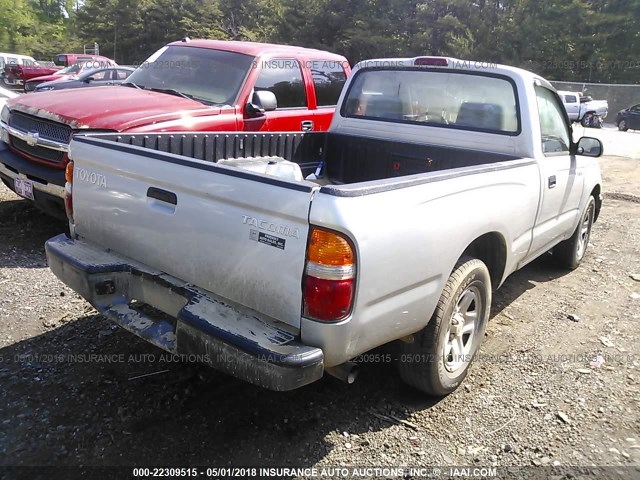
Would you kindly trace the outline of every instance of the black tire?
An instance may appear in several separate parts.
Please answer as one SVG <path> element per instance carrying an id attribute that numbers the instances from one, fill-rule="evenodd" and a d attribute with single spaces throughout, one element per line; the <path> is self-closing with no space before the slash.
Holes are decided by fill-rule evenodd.
<path id="1" fill-rule="evenodd" d="M 622 119 L 618 124 L 618 130 L 624 132 L 625 132 L 628 130 L 628 126 L 626 120 Z"/>
<path id="2" fill-rule="evenodd" d="M 400 342 L 400 349 L 398 361 L 398 368 L 401 379 L 412 387 L 433 396 L 444 396 L 454 391 L 466 377 L 474 356 L 482 342 L 490 311 L 491 299 L 491 281 L 489 272 L 485 264 L 480 260 L 464 256 L 457 264 L 445 285 L 434 314 L 425 328 L 414 335 L 413 343 Z M 465 311 L 471 314 L 473 306 L 478 320 L 474 322 L 472 333 L 467 336 L 466 343 L 459 329 L 457 335 L 451 331 L 460 317 L 459 310 L 461 300 L 468 300 L 469 291 L 475 296 Z M 455 343 L 458 338 L 464 348 L 462 355 L 455 356 L 448 348 L 451 342 Z M 453 369 L 455 359 L 460 364 L 458 368 Z"/>
<path id="3" fill-rule="evenodd" d="M 582 117 L 581 121 L 581 125 L 586 128 L 591 126 L 593 114 L 591 113 L 587 113 Z"/>
<path id="4" fill-rule="evenodd" d="M 603 125 L 603 121 L 601 117 L 598 115 L 594 115 L 592 119 L 592 125 L 594 128 L 601 129 Z"/>
<path id="5" fill-rule="evenodd" d="M 557 245 L 553 249 L 553 256 L 556 262 L 559 266 L 573 270 L 579 266 L 585 255 L 590 237 L 591 230 L 595 216 L 595 198 L 591 195 L 580 218 L 579 224 L 571 237 Z"/>

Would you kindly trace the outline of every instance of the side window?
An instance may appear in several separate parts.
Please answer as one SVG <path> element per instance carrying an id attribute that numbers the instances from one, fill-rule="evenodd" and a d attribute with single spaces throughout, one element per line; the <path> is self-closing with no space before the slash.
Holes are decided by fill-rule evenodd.
<path id="1" fill-rule="evenodd" d="M 117 70 L 116 73 L 116 77 L 113 79 L 122 80 L 123 80 L 127 78 L 132 72 L 125 70 Z"/>
<path id="2" fill-rule="evenodd" d="M 95 80 L 96 81 L 101 81 L 110 79 L 110 71 L 108 70 L 100 70 L 102 71 L 97 71 L 89 76 Z"/>
<path id="3" fill-rule="evenodd" d="M 262 62 L 262 70 L 256 82 L 255 87 L 255 91 L 268 90 L 275 94 L 277 101 L 277 108 L 307 108 L 307 102 L 305 88 L 300 67 L 298 61 L 293 59 L 272 59 L 274 60 Z"/>
<path id="4" fill-rule="evenodd" d="M 568 103 L 576 103 L 577 101 L 577 97 L 575 96 L 574 96 L 569 95 L 565 96 L 565 101 Z"/>
<path id="5" fill-rule="evenodd" d="M 563 106 L 558 102 L 554 93 L 548 89 L 540 86 L 535 86 L 541 132 L 542 151 L 546 153 L 568 152 L 570 147 L 570 135 L 568 127 L 565 122 Z"/>
<path id="6" fill-rule="evenodd" d="M 636 105 L 630 109 L 635 112 L 640 112 L 640 103 L 639 105 Z"/>
<path id="7" fill-rule="evenodd" d="M 317 106 L 336 106 L 342 89 L 346 81 L 346 75 L 342 63 L 338 61 L 330 60 L 317 60 L 310 63 L 317 100 Z"/>
<path id="8" fill-rule="evenodd" d="M 15 57 L 7 57 L 7 63 L 10 64 L 17 64 L 19 63 L 17 58 Z"/>

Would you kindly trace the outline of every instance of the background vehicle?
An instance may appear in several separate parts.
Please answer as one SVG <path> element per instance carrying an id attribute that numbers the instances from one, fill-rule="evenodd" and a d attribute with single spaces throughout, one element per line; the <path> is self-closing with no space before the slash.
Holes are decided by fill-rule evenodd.
<path id="1" fill-rule="evenodd" d="M 36 61 L 33 57 L 29 56 L 9 53 L 0 52 L 0 69 L 4 70 L 4 67 L 9 64 L 22 65 L 36 65 Z"/>
<path id="2" fill-rule="evenodd" d="M 18 94 L 10 90 L 0 87 L 0 109 L 3 107 L 7 100 L 11 98 L 15 98 Z"/>
<path id="3" fill-rule="evenodd" d="M 164 131 L 169 132 L 258 131 L 323 131 L 328 128 L 343 84 L 350 71 L 349 65 L 344 57 L 324 51 L 288 46 L 243 42 L 195 40 L 175 42 L 162 48 L 136 69 L 122 86 L 55 91 L 44 95 L 25 95 L 7 104 L 0 126 L 4 131 L 5 146 L 0 152 L 0 176 L 10 188 L 14 188 L 14 178 L 22 178 L 34 188 L 25 195 L 51 214 L 64 216 L 64 176 L 69 140 L 74 133 L 95 131 L 128 132 Z"/>
<path id="4" fill-rule="evenodd" d="M 370 60 L 358 65 L 344 88 L 328 133 L 117 134 L 78 135 L 72 138 L 66 188 L 70 233 L 48 240 L 46 250 L 52 272 L 127 330 L 170 352 L 200 355 L 205 363 L 263 387 L 286 391 L 314 381 L 325 371 L 351 382 L 355 372 L 351 359 L 378 346 L 397 340 L 399 375 L 411 385 L 431 395 L 447 395 L 462 382 L 485 334 L 493 292 L 511 273 L 551 249 L 558 265 L 576 269 L 586 253 L 591 227 L 601 207 L 601 176 L 596 158 L 603 152 L 599 139 L 572 140 L 571 125 L 557 93 L 546 80 L 529 72 L 504 66 L 476 67 L 451 58 L 426 57 L 410 59 Z M 442 92 L 434 97 L 424 90 L 425 84 Z"/>
<path id="5" fill-rule="evenodd" d="M 0 76 L 2 84 L 0 86 L 11 89 L 17 84 L 15 79 L 11 76 L 7 77 L 5 67 L 11 67 L 7 70 L 11 71 L 14 68 L 25 66 L 34 66 L 38 64 L 33 57 L 22 55 L 0 52 Z"/>
<path id="6" fill-rule="evenodd" d="M 14 85 L 23 85 L 30 80 L 49 75 L 55 75 L 63 68 L 60 66 L 44 66 L 37 63 L 33 65 L 9 65 L 5 66 L 5 77 Z M 93 68 L 109 65 L 116 65 L 116 63 L 105 57 L 94 55 L 64 54 L 70 59 L 77 59 L 75 63 L 80 63 L 85 64 L 89 62 L 95 62 Z M 49 78 L 52 80 L 55 78 Z"/>
<path id="7" fill-rule="evenodd" d="M 4 73 L 8 84 L 21 87 L 24 85 L 25 81 L 35 77 L 52 74 L 60 69 L 60 67 L 49 67 L 37 65 L 24 65 L 7 64 L 4 69 Z"/>
<path id="8" fill-rule="evenodd" d="M 94 69 L 106 67 L 114 67 L 118 65 L 111 60 L 104 57 L 100 59 L 81 60 L 74 64 L 65 68 L 57 70 L 50 74 L 33 77 L 24 83 L 24 91 L 29 92 L 34 91 L 36 87 L 42 83 L 55 81 L 72 79 L 89 69 Z"/>
<path id="9" fill-rule="evenodd" d="M 601 128 L 603 120 L 607 117 L 608 111 L 608 102 L 605 100 L 593 100 L 588 96 L 584 96 L 580 93 L 576 92 L 562 91 L 558 91 L 566 109 L 568 115 L 571 120 L 575 122 L 580 122 L 585 127 L 590 127 Z"/>
<path id="10" fill-rule="evenodd" d="M 116 63 L 106 57 L 99 55 L 86 53 L 82 54 L 76 53 L 64 53 L 62 54 L 58 54 L 54 59 L 54 63 L 59 66 L 63 67 L 67 67 L 73 65 L 77 63 L 81 63 L 89 61 L 106 62 Z"/>
<path id="11" fill-rule="evenodd" d="M 640 130 L 640 104 L 637 104 L 626 109 L 622 110 L 618 113 L 616 117 L 615 124 L 620 131 L 626 131 L 630 129 L 635 130 Z"/>
<path id="12" fill-rule="evenodd" d="M 78 76 L 67 79 L 62 79 L 41 83 L 35 87 L 35 92 L 38 92 L 76 88 L 119 85 L 124 82 L 135 69 L 128 67 L 109 67 L 111 68 L 93 69 L 88 69 L 79 74 Z"/>

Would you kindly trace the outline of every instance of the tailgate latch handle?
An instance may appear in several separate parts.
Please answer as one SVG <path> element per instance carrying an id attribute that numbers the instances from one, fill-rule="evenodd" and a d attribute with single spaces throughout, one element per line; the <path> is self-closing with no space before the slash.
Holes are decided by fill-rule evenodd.
<path id="1" fill-rule="evenodd" d="M 177 205 L 177 197 L 175 193 L 165 190 L 154 187 L 149 187 L 147 191 L 147 197 L 151 198 L 173 205 Z"/>

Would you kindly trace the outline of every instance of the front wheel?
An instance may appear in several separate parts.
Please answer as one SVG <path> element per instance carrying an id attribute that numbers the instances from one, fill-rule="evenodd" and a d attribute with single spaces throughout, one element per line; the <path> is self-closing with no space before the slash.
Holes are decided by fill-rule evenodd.
<path id="1" fill-rule="evenodd" d="M 590 196 L 579 223 L 572 236 L 568 239 L 560 243 L 553 248 L 553 256 L 556 262 L 561 266 L 572 270 L 578 267 L 585 255 L 589 240 L 591 231 L 595 216 L 595 200 L 593 196 Z"/>
<path id="2" fill-rule="evenodd" d="M 491 299 L 491 281 L 489 272 L 485 264 L 480 260 L 464 256 L 458 263 L 447 281 L 435 311 L 427 326 L 415 335 L 412 343 L 401 342 L 398 366 L 400 376 L 404 382 L 432 396 L 444 396 L 454 391 L 466 376 L 474 356 L 482 342 L 490 311 Z"/>
<path id="3" fill-rule="evenodd" d="M 628 126 L 626 120 L 620 120 L 619 124 L 618 122 L 618 127 L 619 131 L 625 132 L 628 130 Z"/>

